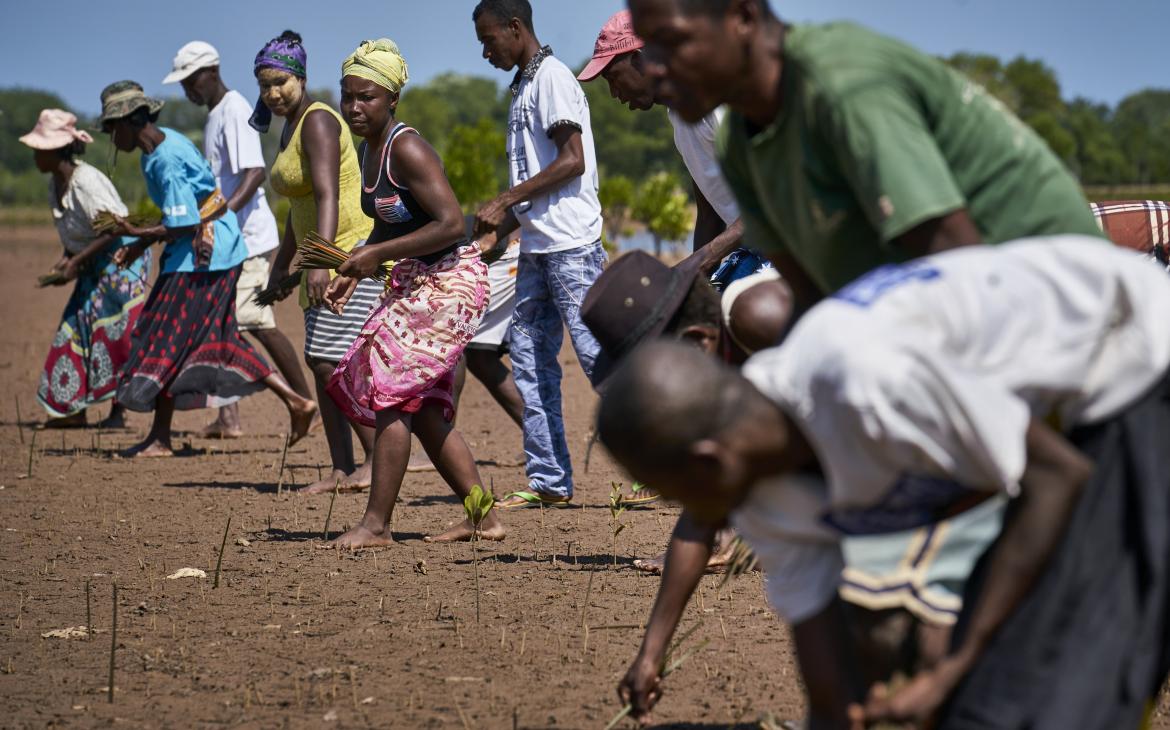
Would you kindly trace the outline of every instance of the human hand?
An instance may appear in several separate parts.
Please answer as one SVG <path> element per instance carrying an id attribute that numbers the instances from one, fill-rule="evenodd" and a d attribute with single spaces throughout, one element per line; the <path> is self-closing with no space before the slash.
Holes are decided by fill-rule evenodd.
<path id="1" fill-rule="evenodd" d="M 115 251 L 113 255 L 113 261 L 119 268 L 124 269 L 133 264 L 146 250 L 147 244 L 138 242 L 120 248 Z"/>
<path id="2" fill-rule="evenodd" d="M 79 275 L 81 267 L 81 263 L 75 258 L 70 258 L 61 270 L 62 279 L 57 285 L 62 285 L 67 282 L 72 281 L 77 279 Z"/>
<path id="3" fill-rule="evenodd" d="M 313 269 L 305 272 L 306 290 L 308 301 L 310 307 L 316 307 L 325 304 L 325 294 L 330 285 L 330 277 L 328 271 L 323 269 Z"/>
<path id="4" fill-rule="evenodd" d="M 343 314 L 344 308 L 356 289 L 359 279 L 339 274 L 330 284 L 325 294 L 325 301 L 330 310 L 339 316 Z"/>
<path id="5" fill-rule="evenodd" d="M 864 706 L 853 704 L 847 709 L 851 727 L 858 730 L 880 722 L 911 723 L 920 728 L 933 728 L 937 720 L 937 713 L 963 675 L 963 671 L 952 660 L 944 659 L 934 669 L 919 673 L 908 682 L 895 690 L 885 683 L 878 683 L 872 686 Z"/>
<path id="6" fill-rule="evenodd" d="M 374 274 L 383 263 L 378 253 L 374 248 L 366 246 L 353 248 L 348 259 L 337 270 L 338 274 L 356 279 L 369 278 Z"/>
<path id="7" fill-rule="evenodd" d="M 490 264 L 500 259 L 507 250 L 507 245 L 501 246 L 497 233 L 493 229 L 486 232 L 475 240 L 480 249 L 481 259 Z"/>
<path id="8" fill-rule="evenodd" d="M 286 267 L 280 269 L 272 268 L 265 287 L 267 289 L 272 289 L 276 287 L 285 279 L 289 276 L 290 272 L 288 268 Z"/>
<path id="9" fill-rule="evenodd" d="M 477 236 L 482 236 L 488 231 L 495 231 L 504 221 L 511 206 L 504 193 L 500 195 L 480 208 L 476 215 L 474 230 Z"/>
<path id="10" fill-rule="evenodd" d="M 65 267 L 72 258 L 68 255 L 64 255 L 51 267 L 50 271 L 63 271 Z"/>
<path id="11" fill-rule="evenodd" d="M 692 266 L 694 266 L 700 275 L 708 279 L 722 261 L 712 258 L 705 246 L 691 254 L 675 265 L 678 268 L 683 269 Z"/>
<path id="12" fill-rule="evenodd" d="M 645 726 L 651 722 L 651 710 L 662 696 L 660 669 L 661 662 L 649 658 L 640 653 L 628 670 L 618 686 L 618 694 L 621 701 L 633 707 L 629 716 Z"/>

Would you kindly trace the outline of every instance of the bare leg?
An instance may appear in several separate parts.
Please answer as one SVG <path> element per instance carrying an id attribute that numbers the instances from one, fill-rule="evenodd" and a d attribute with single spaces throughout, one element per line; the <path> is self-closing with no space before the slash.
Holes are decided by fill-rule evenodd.
<path id="1" fill-rule="evenodd" d="M 389 526 L 391 515 L 401 487 L 410 450 L 411 416 L 394 410 L 385 410 L 377 413 L 377 423 L 373 454 L 373 478 L 366 509 L 359 524 L 333 541 L 335 545 L 350 548 L 389 546 L 393 541 Z"/>
<path id="2" fill-rule="evenodd" d="M 294 444 L 306 436 L 313 420 L 318 411 L 318 406 L 312 400 L 302 397 L 290 388 L 286 381 L 275 373 L 271 373 L 262 380 L 266 386 L 283 400 L 289 412 L 290 420 L 289 445 Z"/>
<path id="3" fill-rule="evenodd" d="M 109 415 L 103 421 L 99 422 L 98 427 L 103 429 L 110 428 L 125 428 L 125 408 L 116 401 L 112 401 Z"/>
<path id="4" fill-rule="evenodd" d="M 414 431 L 442 477 L 461 500 L 470 494 L 472 486 L 483 485 L 473 456 L 462 435 L 445 420 L 440 406 L 427 404 L 413 418 Z M 439 535 L 425 538 L 429 542 L 446 542 L 471 540 L 475 528 L 469 520 L 464 520 L 461 524 Z M 480 539 L 503 540 L 506 533 L 503 525 L 493 509 L 480 524 L 479 535 Z"/>
<path id="5" fill-rule="evenodd" d="M 173 450 L 171 440 L 171 428 L 174 410 L 174 400 L 161 394 L 156 400 L 152 426 L 145 440 L 123 452 L 122 456 L 141 458 L 154 457 L 173 456 Z"/>
<path id="6" fill-rule="evenodd" d="M 510 370 L 503 362 L 500 351 L 469 349 L 464 351 L 467 368 L 487 389 L 494 399 L 509 416 L 518 427 L 522 427 L 523 401 L 521 395 L 515 383 Z"/>
<path id="7" fill-rule="evenodd" d="M 261 330 L 251 330 L 250 334 L 261 344 L 271 357 L 276 367 L 290 387 L 299 395 L 308 399 L 312 399 L 313 395 L 294 347 L 287 337 L 277 328 Z"/>
<path id="8" fill-rule="evenodd" d="M 240 438 L 243 434 L 239 418 L 238 403 L 233 403 L 220 407 L 217 419 L 209 424 L 200 432 L 201 436 L 209 438 L 235 439 Z"/>
<path id="9" fill-rule="evenodd" d="M 353 447 L 347 419 L 328 394 L 326 387 L 338 363 L 314 358 L 305 358 L 313 374 L 318 396 L 321 417 L 330 453 L 331 467 L 330 473 L 322 479 L 306 486 L 300 491 L 309 494 L 328 493 L 345 482 L 354 469 Z"/>

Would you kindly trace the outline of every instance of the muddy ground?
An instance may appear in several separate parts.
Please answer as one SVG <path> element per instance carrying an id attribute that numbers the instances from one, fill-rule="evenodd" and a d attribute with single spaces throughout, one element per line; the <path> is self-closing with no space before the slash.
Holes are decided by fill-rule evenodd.
<path id="1" fill-rule="evenodd" d="M 0 725 L 10 727 L 64 726 L 602 728 L 619 708 L 613 689 L 636 650 L 658 579 L 632 569 L 632 558 L 657 553 L 664 545 L 677 510 L 667 507 L 623 514 L 615 561 L 608 499 L 611 483 L 628 481 L 599 450 L 584 473 L 585 438 L 595 399 L 570 351 L 564 352 L 567 427 L 578 476 L 575 507 L 505 512 L 509 539 L 479 551 L 480 617 L 476 619 L 475 573 L 471 546 L 431 546 L 420 540 L 461 518 L 461 508 L 435 474 L 408 474 L 394 524 L 398 544 L 386 550 L 344 554 L 321 548 L 325 526 L 334 535 L 360 518 L 365 495 L 340 495 L 330 511 L 330 497 L 305 498 L 286 491 L 315 479 L 328 460 L 321 431 L 290 450 L 282 480 L 279 470 L 286 421 L 280 401 L 266 392 L 240 404 L 247 437 L 225 443 L 192 436 L 213 414 L 187 411 L 175 418 L 184 452 L 171 460 L 126 461 L 113 455 L 145 434 L 150 416 L 133 413 L 128 431 L 36 431 L 31 476 L 27 476 L 33 422 L 44 419 L 33 393 L 68 289 L 35 290 L 33 282 L 59 255 L 54 232 L 48 228 L 0 228 L 2 330 L 0 344 L 0 516 Z M 669 727 L 752 727 L 767 712 L 780 719 L 800 717 L 802 702 L 787 631 L 764 604 L 761 576 L 753 573 L 720 590 L 720 576 L 706 577 L 685 624 L 701 623 L 687 645 L 707 644 L 671 677 L 655 720 Z M 523 468 L 494 466 L 519 451 L 519 431 L 471 378 L 458 422 L 498 494 L 523 485 Z M 304 328 L 294 300 L 279 305 L 278 320 L 300 348 Z M 115 701 L 108 703 L 113 583 L 118 595 Z M 96 632 L 89 638 L 42 638 L 43 632 L 87 625 L 87 610 Z M 205 570 L 208 578 L 165 579 L 184 566 Z M 221 541 L 230 518 L 218 589 L 212 586 Z M 1155 727 L 1170 728 L 1165 701 Z"/>

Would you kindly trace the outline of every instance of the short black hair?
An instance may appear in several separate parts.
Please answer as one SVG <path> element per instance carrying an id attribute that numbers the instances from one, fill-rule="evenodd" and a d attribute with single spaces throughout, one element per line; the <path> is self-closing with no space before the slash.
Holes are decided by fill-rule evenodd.
<path id="1" fill-rule="evenodd" d="M 532 17 L 532 9 L 529 0 L 480 0 L 473 12 L 472 18 L 474 23 L 486 11 L 500 22 L 506 24 L 513 18 L 517 18 L 530 32 L 535 33 Z"/>
<path id="2" fill-rule="evenodd" d="M 62 147 L 57 150 L 57 154 L 62 160 L 75 161 L 77 157 L 84 155 L 86 148 L 86 143 L 80 140 L 74 140 L 69 144 Z"/>
<path id="3" fill-rule="evenodd" d="M 665 327 L 664 334 L 674 335 L 692 326 L 720 327 L 722 315 L 719 294 L 703 275 L 695 278 L 687 295 L 679 309 Z"/>

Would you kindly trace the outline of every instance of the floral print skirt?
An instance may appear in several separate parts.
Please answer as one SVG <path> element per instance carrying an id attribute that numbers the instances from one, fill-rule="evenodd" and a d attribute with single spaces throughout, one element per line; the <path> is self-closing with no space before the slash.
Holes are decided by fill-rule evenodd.
<path id="1" fill-rule="evenodd" d="M 95 257 L 79 276 L 66 306 L 46 360 L 37 391 L 37 399 L 49 416 L 57 418 L 71 416 L 113 396 L 122 370 L 131 353 L 131 336 L 146 299 L 151 255 L 148 250 L 127 269 L 119 269 L 107 253 Z"/>
<path id="2" fill-rule="evenodd" d="M 371 426 L 376 425 L 376 412 L 391 409 L 413 414 L 428 402 L 440 405 L 448 422 L 454 417 L 453 391 L 455 369 L 468 342 L 475 335 L 489 299 L 488 273 L 476 244 L 462 246 L 429 266 L 415 259 L 404 259 L 395 266 L 381 304 L 370 314 L 360 334 L 339 363 L 328 385 L 328 393 L 350 419 Z"/>

